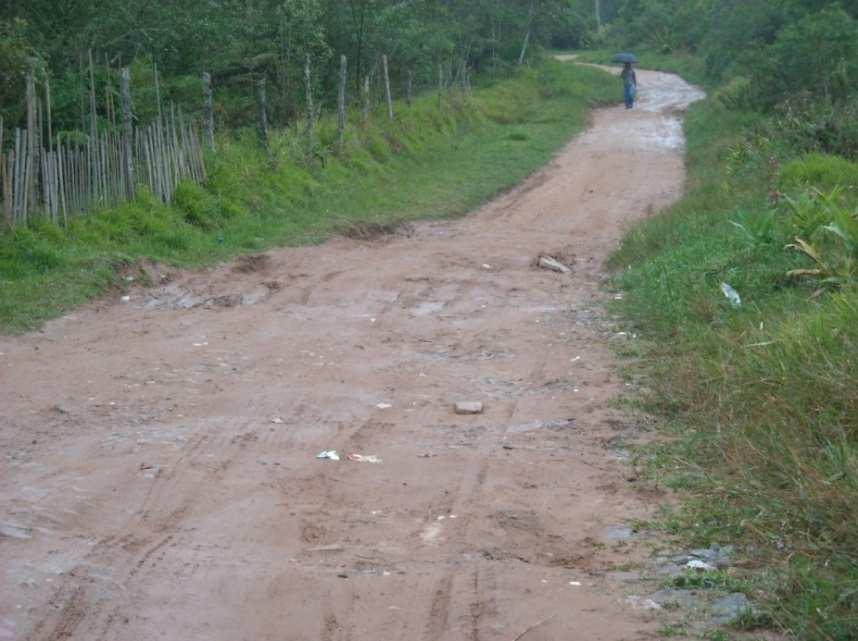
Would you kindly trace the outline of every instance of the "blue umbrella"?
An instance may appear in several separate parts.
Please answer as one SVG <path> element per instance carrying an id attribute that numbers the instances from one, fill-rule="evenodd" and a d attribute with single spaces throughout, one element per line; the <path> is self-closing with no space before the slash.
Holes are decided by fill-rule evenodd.
<path id="1" fill-rule="evenodd" d="M 632 53 L 618 53 L 612 58 L 612 62 L 617 63 L 637 63 L 638 61 L 637 57 Z"/>

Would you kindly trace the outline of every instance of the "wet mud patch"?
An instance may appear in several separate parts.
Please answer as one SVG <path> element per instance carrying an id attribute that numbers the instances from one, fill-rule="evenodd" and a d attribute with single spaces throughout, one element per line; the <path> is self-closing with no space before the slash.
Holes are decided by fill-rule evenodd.
<path id="1" fill-rule="evenodd" d="M 214 310 L 222 310 L 245 306 L 253 306 L 267 301 L 284 286 L 278 281 L 267 281 L 243 290 L 220 293 L 208 291 L 195 291 L 188 289 L 177 283 L 173 283 L 148 294 L 143 305 L 147 309 L 169 309 L 188 310 L 200 308 Z"/>
<path id="2" fill-rule="evenodd" d="M 246 274 L 263 272 L 269 268 L 271 264 L 271 257 L 265 254 L 256 254 L 239 257 L 233 270 L 236 273 Z"/>
<path id="3" fill-rule="evenodd" d="M 360 222 L 356 223 L 352 223 L 344 227 L 341 233 L 344 237 L 360 241 L 369 241 L 381 239 L 394 236 L 409 237 L 413 236 L 413 228 L 409 223 L 393 222 L 388 223 L 368 222 Z"/>

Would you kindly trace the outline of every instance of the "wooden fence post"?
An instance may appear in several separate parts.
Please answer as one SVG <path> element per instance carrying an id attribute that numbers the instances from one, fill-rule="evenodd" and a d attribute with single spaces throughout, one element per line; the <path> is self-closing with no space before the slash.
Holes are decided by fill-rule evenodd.
<path id="1" fill-rule="evenodd" d="M 107 117 L 107 121 L 110 123 L 110 128 L 114 130 L 116 129 L 116 113 L 113 93 L 112 88 L 112 76 L 109 61 L 106 60 L 105 65 L 106 76 L 105 91 L 105 105 Z"/>
<path id="2" fill-rule="evenodd" d="M 307 156 L 311 158 L 314 153 L 314 141 L 315 111 L 313 96 L 311 69 L 311 56 L 308 52 L 305 57 L 304 77 L 307 111 Z"/>
<path id="3" fill-rule="evenodd" d="M 205 71 L 202 75 L 204 103 L 204 114 L 203 112 L 205 144 L 210 151 L 215 151 L 214 129 L 213 92 L 211 74 Z"/>
<path id="4" fill-rule="evenodd" d="M 370 77 L 368 74 L 364 79 L 363 87 L 362 91 L 363 95 L 363 104 L 362 119 L 364 127 L 368 125 L 371 107 L 370 84 Z"/>
<path id="5" fill-rule="evenodd" d="M 341 151 L 345 145 L 346 111 L 346 90 L 348 77 L 347 74 L 347 57 L 341 54 L 340 63 L 340 71 L 338 101 L 338 116 L 339 146 Z"/>
<path id="6" fill-rule="evenodd" d="M 531 0 L 528 15 L 528 22 L 527 31 L 522 46 L 521 52 L 518 61 L 518 66 L 522 66 L 526 58 L 532 32 L 535 6 L 535 0 Z"/>
<path id="7" fill-rule="evenodd" d="M 411 107 L 413 102 L 413 75 L 412 71 L 408 71 L 406 81 L 405 91 L 406 103 L 408 107 Z"/>
<path id="8" fill-rule="evenodd" d="M 95 87 L 94 66 L 91 48 L 88 53 L 89 59 L 90 98 L 90 133 L 93 138 L 95 137 L 97 128 L 97 112 Z"/>
<path id="9" fill-rule="evenodd" d="M 46 78 L 45 83 L 46 105 L 47 112 L 48 144 L 49 151 L 53 152 L 53 137 L 52 114 L 52 104 L 50 80 Z M 0 140 L 0 152 L 2 152 L 2 140 Z M 2 134 L 0 134 L 0 139 L 2 139 Z"/>
<path id="10" fill-rule="evenodd" d="M 156 100 L 158 115 L 158 119 L 159 123 L 163 123 L 164 118 L 163 115 L 163 108 L 160 89 L 159 73 L 157 63 L 153 63 L 153 71 L 155 92 L 156 96 Z"/>
<path id="11" fill-rule="evenodd" d="M 78 88 L 79 92 L 79 110 L 81 131 L 86 131 L 86 111 L 85 104 L 86 100 L 85 77 L 85 72 L 83 54 L 82 50 L 79 54 L 79 84 Z"/>
<path id="12" fill-rule="evenodd" d="M 384 86 L 389 118 L 392 120 L 395 118 L 394 114 L 389 72 L 388 58 L 386 54 L 382 54 L 382 62 L 384 78 Z"/>
<path id="13" fill-rule="evenodd" d="M 36 157 L 37 124 L 36 115 L 36 96 L 34 74 L 32 70 L 26 75 L 26 102 L 27 136 L 25 176 L 25 197 L 23 214 L 26 221 L 30 210 L 36 208 L 36 172 L 38 168 Z"/>
<path id="14" fill-rule="evenodd" d="M 8 228 L 12 228 L 12 205 L 11 168 L 11 152 L 8 156 L 4 155 L 4 122 L 2 116 L 0 116 L 0 186 L 2 186 L 4 219 L 5 223 Z"/>
<path id="15" fill-rule="evenodd" d="M 122 112 L 122 142 L 125 179 L 126 185 L 126 194 L 128 198 L 133 198 L 135 193 L 135 181 L 133 147 L 133 130 L 130 85 L 130 69 L 126 67 L 121 69 L 120 82 L 120 92 Z"/>
<path id="16" fill-rule="evenodd" d="M 256 81 L 256 95 L 258 110 L 258 133 L 260 141 L 263 146 L 267 146 L 268 140 L 268 122 L 267 113 L 266 80 L 264 76 Z"/>

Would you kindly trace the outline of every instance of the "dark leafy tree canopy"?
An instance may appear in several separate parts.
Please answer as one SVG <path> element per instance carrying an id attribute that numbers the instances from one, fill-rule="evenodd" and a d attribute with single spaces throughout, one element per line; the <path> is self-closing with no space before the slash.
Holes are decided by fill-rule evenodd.
<path id="1" fill-rule="evenodd" d="M 300 75 L 305 56 L 312 56 L 317 89 L 325 96 L 332 97 L 340 53 L 348 56 L 350 76 L 356 88 L 376 69 L 381 52 L 389 55 L 397 82 L 406 71 L 428 84 L 440 62 L 455 70 L 462 62 L 478 70 L 490 64 L 497 70 L 517 62 L 526 36 L 532 48 L 558 40 L 578 46 L 593 17 L 590 0 L 153 0 L 144 3 L 137 0 L 6 0 L 0 7 L 0 73 L 3 79 L 1 113 L 9 120 L 19 120 L 24 71 L 38 61 L 40 74 L 51 76 L 57 84 L 58 118 L 69 128 L 79 119 L 73 112 L 80 92 L 85 89 L 89 51 L 93 52 L 100 91 L 107 82 L 107 67 L 131 66 L 135 78 L 147 78 L 156 64 L 169 97 L 179 101 L 205 70 L 213 74 L 224 114 L 239 121 L 247 105 L 240 87 L 265 74 L 279 98 L 274 115 L 287 119 L 302 101 Z M 152 109 L 141 99 L 140 112 Z"/>

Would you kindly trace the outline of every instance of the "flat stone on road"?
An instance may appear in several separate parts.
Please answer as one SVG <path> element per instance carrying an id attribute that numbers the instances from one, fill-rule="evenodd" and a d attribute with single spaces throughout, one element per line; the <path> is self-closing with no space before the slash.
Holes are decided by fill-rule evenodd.
<path id="1" fill-rule="evenodd" d="M 455 405 L 455 413 L 461 415 L 473 415 L 482 414 L 484 410 L 484 405 L 480 402 L 457 402 Z"/>

